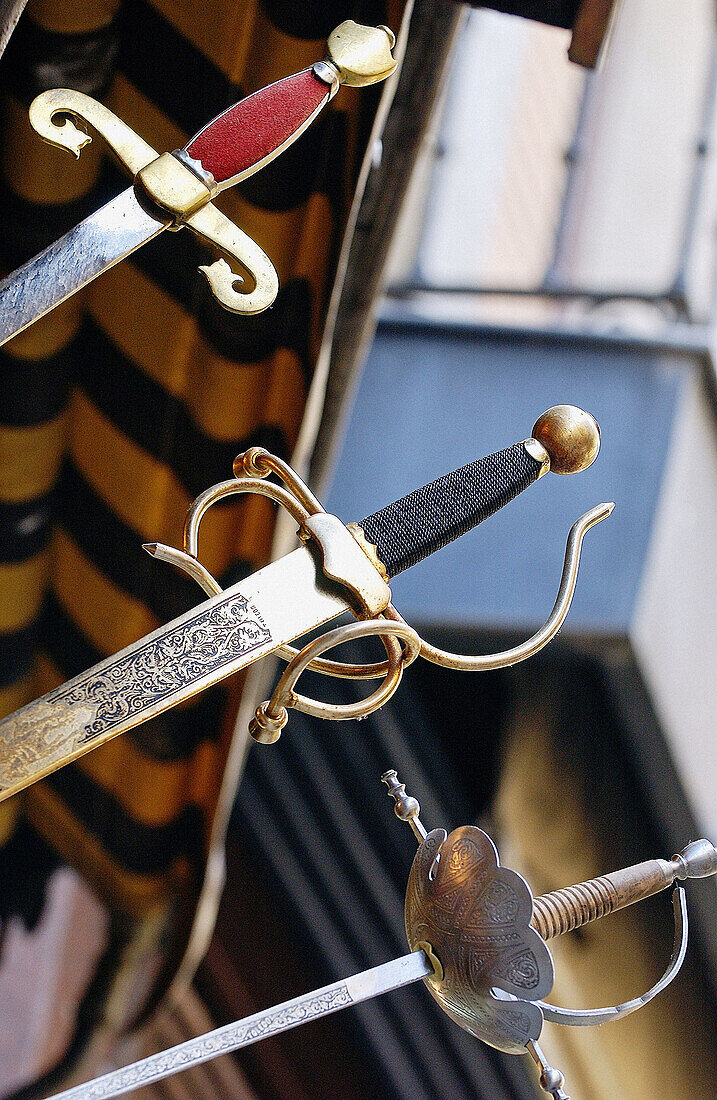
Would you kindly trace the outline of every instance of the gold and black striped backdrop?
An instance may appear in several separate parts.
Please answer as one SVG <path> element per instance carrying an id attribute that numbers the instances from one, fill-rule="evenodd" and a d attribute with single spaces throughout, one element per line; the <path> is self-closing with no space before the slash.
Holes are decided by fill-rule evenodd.
<path id="1" fill-rule="evenodd" d="M 162 235 L 0 351 L 0 706 L 5 714 L 196 603 L 202 594 L 185 578 L 141 552 L 142 541 L 179 542 L 184 512 L 197 493 L 230 475 L 234 454 L 258 442 L 287 457 L 298 432 L 345 219 L 378 93 L 345 89 L 296 145 L 256 176 L 221 197 L 221 208 L 263 247 L 277 267 L 282 288 L 274 308 L 252 319 L 228 314 L 215 303 L 197 266 L 207 258 L 200 244 L 187 232 Z M 330 29 L 346 17 L 398 26 L 401 0 L 301 4 L 288 0 L 123 0 L 35 0 L 21 21 L 0 66 L 3 95 L 0 261 L 9 272 L 129 183 L 95 139 L 78 161 L 41 143 L 26 120 L 32 97 L 46 87 L 71 86 L 101 98 L 157 149 L 174 149 L 237 98 L 317 60 Z M 163 910 L 172 911 L 177 952 L 201 882 L 205 852 L 239 688 L 235 685 L 214 690 L 71 764 L 0 809 L 0 920 L 14 913 L 31 926 L 41 911 L 47 875 L 63 860 L 79 870 L 128 932 Z M 202 525 L 201 559 L 226 582 L 258 567 L 269 552 L 273 514 L 266 500 L 213 508 Z"/>

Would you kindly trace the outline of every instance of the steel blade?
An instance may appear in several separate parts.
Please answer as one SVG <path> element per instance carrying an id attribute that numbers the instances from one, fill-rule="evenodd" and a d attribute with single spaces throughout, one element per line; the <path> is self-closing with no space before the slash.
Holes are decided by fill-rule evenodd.
<path id="1" fill-rule="evenodd" d="M 146 212 L 137 201 L 134 190 L 130 187 L 79 224 L 0 283 L 0 345 L 19 333 L 132 252 L 167 228 L 172 219 L 161 220 Z"/>
<path id="2" fill-rule="evenodd" d="M 301 547 L 96 665 L 0 721 L 0 801 L 101 744 L 185 700 L 348 609 L 348 603 L 340 588 L 325 581 L 308 547 Z"/>
<path id="3" fill-rule="evenodd" d="M 422 950 L 410 954 L 296 998 L 183 1043 L 55 1095 L 48 1100 L 106 1100 L 162 1079 L 223 1054 L 248 1046 L 268 1036 L 280 1034 L 302 1024 L 407 985 L 431 974 L 432 970 Z"/>
<path id="4" fill-rule="evenodd" d="M 5 49 L 19 19 L 26 5 L 27 0 L 3 0 L 0 3 L 0 56 L 4 53 Z"/>

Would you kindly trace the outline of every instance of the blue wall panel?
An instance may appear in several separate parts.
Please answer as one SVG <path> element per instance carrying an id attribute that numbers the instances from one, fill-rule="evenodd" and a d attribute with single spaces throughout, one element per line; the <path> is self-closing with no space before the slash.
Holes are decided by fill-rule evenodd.
<path id="1" fill-rule="evenodd" d="M 406 492 L 459 465 L 528 436 L 537 416 L 554 403 L 578 404 L 594 414 L 602 428 L 602 450 L 592 469 L 572 477 L 548 476 L 470 534 L 398 578 L 392 584 L 396 605 L 409 621 L 470 629 L 528 630 L 546 618 L 556 594 L 568 528 L 579 515 L 600 501 L 615 500 L 614 515 L 588 534 L 575 601 L 564 632 L 626 634 L 628 629 L 648 548 L 681 381 L 694 366 L 641 351 L 597 349 L 587 344 L 489 337 L 462 329 L 384 323 L 380 328 L 356 397 L 327 505 L 344 519 L 359 519 Z"/>

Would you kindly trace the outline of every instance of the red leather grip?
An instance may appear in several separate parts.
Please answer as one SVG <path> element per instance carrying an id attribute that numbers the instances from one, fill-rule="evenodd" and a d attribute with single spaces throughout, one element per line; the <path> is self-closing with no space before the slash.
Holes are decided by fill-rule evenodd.
<path id="1" fill-rule="evenodd" d="M 330 88 L 314 74 L 313 69 L 307 69 L 260 90 L 234 105 L 199 132 L 186 147 L 187 154 L 201 162 L 220 184 L 245 172 L 284 145 L 290 143 L 300 129 L 329 96 Z"/>

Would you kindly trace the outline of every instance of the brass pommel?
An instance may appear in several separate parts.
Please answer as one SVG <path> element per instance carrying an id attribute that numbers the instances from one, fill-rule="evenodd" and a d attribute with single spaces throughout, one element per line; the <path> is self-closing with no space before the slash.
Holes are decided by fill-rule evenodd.
<path id="1" fill-rule="evenodd" d="M 532 430 L 532 437 L 540 442 L 550 456 L 550 471 L 560 474 L 571 474 L 588 468 L 597 456 L 600 444 L 600 429 L 595 419 L 588 413 L 572 405 L 558 405 L 548 410 L 539 417 Z"/>
<path id="2" fill-rule="evenodd" d="M 326 59 L 336 68 L 341 84 L 351 87 L 360 87 L 386 79 L 395 70 L 397 63 L 391 55 L 391 50 L 395 44 L 395 36 L 387 26 L 371 27 L 361 25 L 351 20 L 346 20 L 335 29 L 328 38 Z"/>

